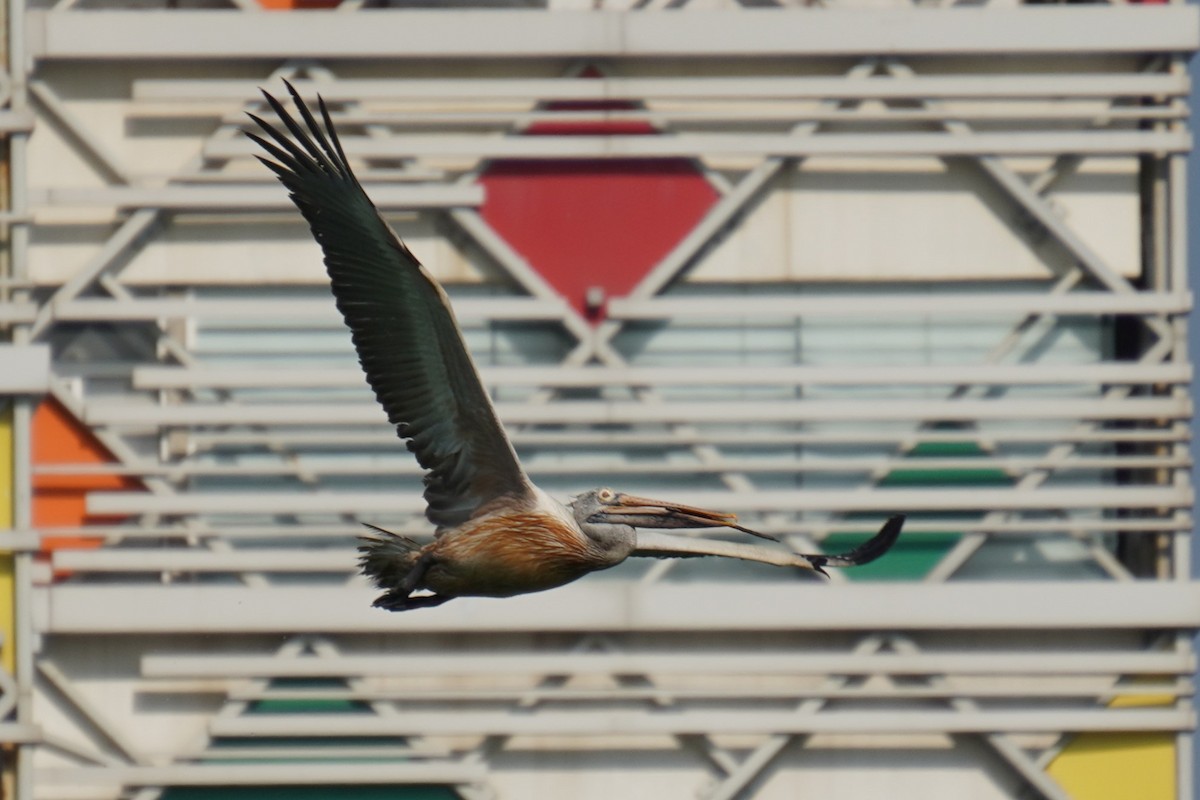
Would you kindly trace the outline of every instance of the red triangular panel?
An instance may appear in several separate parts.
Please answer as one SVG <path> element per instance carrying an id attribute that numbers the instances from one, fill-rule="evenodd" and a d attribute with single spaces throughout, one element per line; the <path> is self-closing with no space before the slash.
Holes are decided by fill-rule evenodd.
<path id="1" fill-rule="evenodd" d="M 481 216 L 567 300 L 582 312 L 598 320 L 603 314 L 590 313 L 584 298 L 591 287 L 602 289 L 606 297 L 626 295 L 704 217 L 719 195 L 690 160 L 689 159 L 498 160 L 492 163 L 480 177 L 487 193 Z M 539 122 L 526 132 L 530 135 L 654 135 L 653 127 L 641 121 Z M 555 101 L 544 106 L 551 110 L 614 110 L 635 108 L 629 101 Z"/>

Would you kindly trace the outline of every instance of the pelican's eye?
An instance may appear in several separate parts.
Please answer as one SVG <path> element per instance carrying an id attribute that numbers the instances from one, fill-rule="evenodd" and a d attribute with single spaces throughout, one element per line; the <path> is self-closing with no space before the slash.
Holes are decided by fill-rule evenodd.
<path id="1" fill-rule="evenodd" d="M 617 494 L 612 489 L 604 488 L 597 491 L 597 499 L 601 502 L 606 504 L 615 501 Z"/>

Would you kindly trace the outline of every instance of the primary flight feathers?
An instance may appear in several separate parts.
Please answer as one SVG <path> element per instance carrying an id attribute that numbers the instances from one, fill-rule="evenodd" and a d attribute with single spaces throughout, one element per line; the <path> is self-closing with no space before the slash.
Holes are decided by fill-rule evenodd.
<path id="1" fill-rule="evenodd" d="M 246 132 L 270 156 L 258 158 L 280 178 L 322 249 L 336 303 L 349 329 L 366 378 L 388 418 L 426 472 L 425 483 L 426 517 L 437 526 L 437 536 L 425 546 L 378 528 L 362 538 L 360 565 L 385 593 L 374 604 L 393 611 L 432 606 L 458 596 L 508 596 L 552 588 L 634 556 L 670 557 L 721 556 L 818 571 L 868 563 L 888 551 L 901 531 L 903 516 L 893 516 L 869 542 L 843 555 L 804 554 L 734 542 L 686 537 L 642 530 L 646 528 L 725 528 L 773 539 L 737 524 L 735 515 L 628 495 L 602 487 L 561 504 L 533 485 L 522 468 L 469 355 L 445 293 L 381 217 L 351 169 L 324 101 L 318 98 L 320 123 L 292 85 L 286 85 L 301 119 L 299 123 L 273 95 L 262 93 L 287 132 L 251 114 L 263 135 Z"/>

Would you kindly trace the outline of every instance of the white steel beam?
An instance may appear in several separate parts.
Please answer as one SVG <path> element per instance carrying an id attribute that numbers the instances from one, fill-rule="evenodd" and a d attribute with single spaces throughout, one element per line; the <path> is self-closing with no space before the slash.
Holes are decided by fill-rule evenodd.
<path id="1" fill-rule="evenodd" d="M 1123 6 L 1071 7 L 849 9 L 735 11 L 699 11 L 686 13 L 548 12 L 537 10 L 474 10 L 469 13 L 410 10 L 399 13 L 271 15 L 211 10 L 151 14 L 136 11 L 28 12 L 25 35 L 30 59 L 118 59 L 289 58 L 300 52 L 313 59 L 378 59 L 522 57 L 787 56 L 1052 54 L 1119 53 L 1173 53 L 1197 49 L 1200 27 L 1195 9 L 1187 5 Z"/>
<path id="2" fill-rule="evenodd" d="M 1060 295 L 1025 294 L 967 295 L 900 294 L 875 297 L 854 295 L 738 298 L 737 303 L 706 297 L 611 298 L 608 309 L 610 318 L 626 320 L 757 320 L 808 317 L 908 317 L 929 315 L 966 317 L 1046 313 L 1077 316 L 1123 314 L 1183 314 L 1192 309 L 1192 293 L 1141 293 L 1125 295 L 1095 292 Z M 332 303 L 324 300 L 208 298 L 127 300 L 83 298 L 57 301 L 48 311 L 56 321 L 134 321 L 173 317 L 188 317 L 207 320 L 240 320 L 252 323 L 301 319 L 311 326 L 338 327 L 343 325 Z M 472 323 L 485 319 L 537 321 L 562 319 L 566 302 L 532 297 L 498 297 L 494 298 L 451 298 L 459 322 Z M 33 304 L 0 305 L 0 322 L 27 322 L 37 314 Z"/>
<path id="3" fill-rule="evenodd" d="M 1023 101 L 1019 107 L 958 107 L 943 110 L 924 108 L 814 108 L 811 100 L 784 100 L 740 102 L 757 94 L 754 81 L 747 81 L 748 95 L 719 100 L 696 98 L 696 108 L 657 107 L 650 110 L 635 109 L 566 111 L 562 110 L 504 111 L 383 111 L 367 110 L 331 111 L 331 118 L 338 128 L 351 125 L 381 125 L 397 129 L 484 127 L 524 129 L 538 123 L 617 123 L 640 122 L 665 125 L 744 125 L 846 122 L 943 122 L 947 120 L 1044 123 L 1057 121 L 1093 124 L 1098 119 L 1126 122 L 1188 119 L 1188 107 L 1179 99 L 1165 103 L 1101 109 L 1093 102 L 1072 103 L 1061 98 Z M 228 109 L 239 96 L 230 91 L 227 99 L 193 100 L 197 90 L 196 82 L 153 81 L 145 93 L 151 99 L 140 102 L 127 113 L 130 119 L 216 118 L 231 122 L 237 119 Z M 312 84 L 311 90 L 328 99 L 347 94 L 339 84 Z M 190 102 L 171 102 L 164 96 L 168 88 L 178 88 Z M 241 81 L 238 88 L 247 90 L 260 84 Z M 234 180 L 237 176 L 213 175 L 210 180 Z M 369 171 L 359 178 L 366 184 L 374 173 Z M 135 100 L 143 82 L 134 83 Z M 361 97 L 346 97 L 359 103 Z M 486 88 L 482 93 L 489 100 Z"/>
<path id="4" fill-rule="evenodd" d="M 40 767 L 35 775 L 40 784 L 53 785 L 174 786 L 288 786 L 388 784 L 448 784 L 480 782 L 486 778 L 486 764 L 403 760 L 386 763 L 262 763 L 258 764 L 222 763 L 181 763 L 157 766 Z"/>
<path id="5" fill-rule="evenodd" d="M 827 444 L 900 444 L 908 449 L 922 442 L 958 443 L 971 440 L 989 448 L 1000 443 L 1056 443 L 1066 441 L 1100 443 L 1150 444 L 1187 442 L 1189 435 L 1184 421 L 1167 426 L 1136 429 L 1113 429 L 1052 431 L 1033 427 L 1007 427 L 981 431 L 896 430 L 892 429 L 867 430 L 861 427 L 839 431 L 752 431 L 700 430 L 680 431 L 515 430 L 510 433 L 515 445 L 531 447 L 675 447 L 697 444 L 801 446 Z M 198 450 L 214 450 L 226 446 L 265 445 L 283 439 L 316 447 L 342 446 L 391 448 L 395 446 L 391 431 L 381 426 L 375 432 L 346 430 L 230 431 L 193 431 L 192 440 Z"/>
<path id="6" fill-rule="evenodd" d="M 764 491 L 674 492 L 672 500 L 691 505 L 707 505 L 738 512 L 759 511 L 952 511 L 973 512 L 981 509 L 1019 511 L 1077 509 L 1186 509 L 1194 501 L 1188 487 L 1131 485 L 1082 488 L 957 488 L 881 489 L 868 493 L 846 489 L 799 489 L 793 492 Z M 302 513 L 420 513 L 425 511 L 425 500 L 419 493 L 309 492 L 196 492 L 173 494 L 153 494 L 146 492 L 91 492 L 88 496 L 88 512 L 97 515 L 129 515 L 133 513 L 249 513 L 253 515 L 288 515 Z"/>
<path id="7" fill-rule="evenodd" d="M 265 689 L 243 689 L 241 678 L 155 679 L 141 690 L 148 694 L 207 693 L 225 692 L 238 701 L 389 701 L 440 703 L 513 702 L 520 700 L 574 702 L 643 702 L 668 703 L 686 700 L 819 699 L 827 700 L 882 699 L 906 700 L 960 697 L 1021 699 L 1074 697 L 1109 700 L 1120 698 L 1149 700 L 1166 696 L 1187 697 L 1196 694 L 1189 677 L 1141 683 L 1135 685 L 1115 683 L 1112 676 L 1078 677 L 1046 684 L 1042 677 L 963 686 L 896 684 L 892 682 L 848 685 L 841 683 L 813 686 L 749 686 L 695 687 L 656 677 L 654 685 L 620 685 L 610 688 L 583 689 L 553 686 L 539 687 L 430 689 L 423 686 L 396 688 L 393 681 L 383 678 L 389 685 L 370 679 L 359 679 L 360 688 Z M 250 747 L 236 754 L 223 746 L 222 757 L 263 757 L 261 749 Z M 401 747 L 387 749 L 401 754 Z"/>
<path id="8" fill-rule="evenodd" d="M 151 321 L 163 318 L 190 318 L 199 320 L 236 322 L 245 326 L 301 322 L 308 328 L 344 328 L 344 323 L 331 299 L 242 299 L 238 298 L 144 299 L 96 299 L 86 298 L 56 302 L 46 312 L 50 319 L 68 322 L 99 321 Z M 457 319 L 463 324 L 476 324 L 488 320 L 547 321 L 560 320 L 566 312 L 566 301 L 526 297 L 498 297 L 494 298 L 462 298 L 451 301 Z"/>
<path id="9" fill-rule="evenodd" d="M 1045 131 L 976 132 L 971 134 L 894 132 L 878 133 L 825 133 L 808 135 L 689 132 L 656 136 L 543 135 L 534 137 L 469 134 L 397 134 L 387 138 L 341 137 L 348 156 L 389 159 L 420 157 L 551 159 L 576 158 L 645 158 L 739 156 L 773 156 L 782 157 L 837 156 L 885 157 L 894 156 L 1034 156 L 1066 153 L 1090 156 L 1110 156 L 1136 154 L 1184 153 L 1191 149 L 1192 139 L 1187 131 L 1169 130 L 1124 131 L 1091 129 L 1071 132 Z M 248 140 L 229 139 L 208 141 L 203 151 L 207 157 L 221 159 L 251 156 L 257 146 Z"/>
<path id="10" fill-rule="evenodd" d="M 540 711 L 536 714 L 496 712 L 409 712 L 395 717 L 307 715 L 244 716 L 212 719 L 208 729 L 213 736 L 375 736 L 398 735 L 445 736 L 477 735 L 594 737 L 640 735 L 803 733 L 881 734 L 886 733 L 1019 733 L 1182 731 L 1194 725 L 1195 714 L 1190 709 L 1164 708 L 1073 709 L 942 711 L 924 706 L 905 710 L 816 712 L 770 711 L 709 711 L 675 710 L 653 713 L 643 711 L 605 710 Z"/>
<path id="11" fill-rule="evenodd" d="M 70 207 L 110 206 L 120 208 L 157 208 L 175 211 L 227 211 L 231 213 L 246 210 L 294 210 L 293 203 L 279 186 L 188 186 L 174 185 L 154 188 L 125 186 L 91 187 L 54 187 L 30 190 L 30 202 L 35 206 Z M 403 184 L 371 187 L 371 199 L 379 208 L 408 209 L 470 207 L 482 204 L 484 192 L 481 186 Z"/>
<path id="12" fill-rule="evenodd" d="M 616 475 L 696 475 L 727 471 L 808 474 L 853 473 L 886 474 L 894 470 L 1000 470 L 1010 474 L 1035 470 L 1061 472 L 1128 469 L 1171 469 L 1191 466 L 1190 456 L 1170 453 L 1161 455 L 1068 456 L 1058 457 L 995 457 L 983 455 L 956 458 L 922 457 L 918 463 L 903 457 L 843 457 L 825 456 L 805 458 L 751 457 L 726 457 L 719 454 L 711 460 L 633 462 L 615 457 L 592 456 L 569 462 L 532 460 L 525 465 L 530 476 L 592 476 L 603 471 Z M 307 456 L 284 461 L 232 464 L 193 462 L 166 464 L 156 461 L 121 464 L 56 463 L 34 467 L 35 476 L 131 475 L 168 477 L 174 481 L 197 476 L 260 477 L 283 475 L 330 476 L 363 475 L 424 475 L 423 467 L 408 457 L 383 460 L 377 457 L 351 457 L 331 459 Z"/>
<path id="13" fill-rule="evenodd" d="M 30 132 L 34 125 L 34 115 L 28 110 L 16 110 L 6 109 L 0 111 L 0 134 L 6 135 L 19 132 Z"/>
<path id="14" fill-rule="evenodd" d="M 889 584 L 886 604 L 868 587 L 854 585 L 731 583 L 718 588 L 708 585 L 635 584 L 587 579 L 555 591 L 498 600 L 466 598 L 414 614 L 391 614 L 369 607 L 374 592 L 368 588 L 305 586 L 259 588 L 192 585 L 63 585 L 35 590 L 36 625 L 44 633 L 216 633 L 273 633 L 321 630 L 367 633 L 550 631 L 699 631 L 746 630 L 767 631 L 906 630 L 1114 630 L 1193 629 L 1200 626 L 1200 588 L 1183 583 L 1039 582 L 1034 592 L 1028 583 Z"/>
<path id="15" fill-rule="evenodd" d="M 200 529 L 194 523 L 181 525 L 159 524 L 55 528 L 45 536 L 92 536 L 108 540 L 137 541 L 147 539 L 188 539 L 219 537 L 226 540 L 252 539 L 256 541 L 286 539 L 298 543 L 314 539 L 328 540 L 332 537 L 352 538 L 362 533 L 362 524 L 314 523 L 300 522 L 286 526 L 252 525 L 221 525 Z M 1177 510 L 1164 516 L 1132 518 L 1103 518 L 1076 516 L 1034 520 L 1006 519 L 993 522 L 979 519 L 948 522 L 920 520 L 920 530 L 931 533 L 961 533 L 982 532 L 991 535 L 1028 536 L 1032 534 L 1063 534 L 1078 538 L 1107 533 L 1152 534 L 1189 531 L 1192 523 L 1184 510 Z M 835 519 L 806 522 L 760 524 L 756 529 L 777 535 L 806 535 L 817 541 L 836 532 L 863 532 L 864 524 Z M 419 538 L 431 536 L 432 530 L 422 516 L 414 512 L 405 521 L 388 524 L 394 532 Z M 27 532 L 21 538 L 30 545 L 27 549 L 38 549 L 39 535 Z"/>
<path id="16" fill-rule="evenodd" d="M 963 488 L 881 489 L 866 493 L 859 490 L 735 491 L 682 491 L 672 494 L 673 501 L 700 506 L 710 506 L 737 512 L 760 511 L 872 511 L 884 513 L 912 510 L 935 511 L 1082 509 L 1149 509 L 1187 508 L 1194 502 L 1189 487 L 1166 485 L 1119 485 L 1081 488 Z M 307 492 L 252 491 L 240 492 L 193 491 L 188 493 L 156 495 L 144 492 L 126 491 L 89 493 L 86 508 L 90 514 L 282 514 L 305 513 L 348 514 L 423 513 L 426 501 L 417 493 Z"/>
<path id="17" fill-rule="evenodd" d="M 447 751 L 435 751 L 427 747 L 418 748 L 403 744 L 356 745 L 348 742 L 322 745 L 309 742 L 291 740 L 291 742 L 269 745 L 233 745 L 223 743 L 218 752 L 204 751 L 187 754 L 191 758 L 217 757 L 222 761 L 242 760 L 253 761 L 267 761 L 272 760 L 298 762 L 315 760 L 340 761 L 344 762 L 354 759 L 386 759 L 394 763 L 398 762 L 420 760 L 428 761 L 434 758 L 448 758 Z M 152 692 L 155 688 L 144 683 L 138 690 Z M 250 698 L 230 697 L 230 701 L 243 702 Z"/>
<path id="18" fill-rule="evenodd" d="M 50 379 L 50 348 L 45 345 L 28 345 L 0 344 L 0 395 L 23 394 L 43 394 L 48 390 Z"/>
<path id="19" fill-rule="evenodd" d="M 1041 314 L 1078 316 L 1120 314 L 1183 314 L 1192 310 L 1193 298 L 1190 292 L 1141 292 L 1130 295 L 1096 291 L 1058 294 L 1002 292 L 991 294 L 939 294 L 899 292 L 874 296 L 858 294 L 809 294 L 790 297 L 738 297 L 734 303 L 727 298 L 691 297 L 614 298 L 608 304 L 608 317 L 626 320 L 710 320 L 803 317 L 858 316 L 915 317 L 930 315 L 966 317 Z"/>
<path id="20" fill-rule="evenodd" d="M 46 531 L 45 536 L 92 536 L 109 540 L 119 539 L 133 541 L 150 538 L 187 539 L 219 536 L 224 539 L 250 539 L 259 540 L 294 539 L 298 542 L 307 539 L 352 538 L 362 533 L 362 524 L 297 522 L 286 526 L 233 524 L 199 528 L 194 522 L 179 524 L 105 525 L 55 527 Z M 1152 534 L 1191 530 L 1191 520 L 1183 509 L 1162 516 L 1130 518 L 1108 518 L 1077 516 L 1026 520 L 1010 518 L 993 522 L 977 519 L 946 522 L 933 519 L 920 521 L 921 530 L 932 533 L 981 532 L 1022 536 L 1033 534 L 1064 534 L 1079 538 L 1100 533 Z M 792 535 L 799 533 L 819 539 L 835 532 L 863 532 L 864 523 L 844 520 L 812 520 L 793 524 L 771 523 L 758 526 L 763 532 Z M 396 532 L 416 537 L 429 536 L 434 532 L 422 515 L 412 514 L 409 519 L 391 525 Z M 28 550 L 40 549 L 40 533 L 19 532 L 19 541 Z"/>
<path id="21" fill-rule="evenodd" d="M 0 741 L 20 745 L 30 745 L 39 744 L 43 741 L 41 727 L 32 723 L 14 722 L 0 722 Z"/>
<path id="22" fill-rule="evenodd" d="M 894 76 L 865 74 L 830 76 L 757 75 L 753 77 L 706 76 L 665 78 L 605 75 L 585 80 L 569 78 L 512 78 L 342 79 L 331 81 L 294 80 L 293 85 L 305 100 L 314 101 L 317 95 L 334 102 L 407 101 L 534 101 L 545 99 L 580 101 L 731 100 L 814 100 L 1027 99 L 1054 99 L 1059 109 L 1067 99 L 1107 99 L 1127 97 L 1186 97 L 1190 85 L 1185 75 L 1156 72 L 1101 73 L 1095 74 L 1062 72 L 1012 75 L 1008 73 Z M 258 100 L 260 83 L 246 80 L 190 80 L 146 78 L 133 82 L 133 98 L 142 102 L 171 101 L 175 113 L 186 113 L 190 104 Z M 362 124 L 373 118 L 373 112 L 355 110 L 333 117 Z M 649 114 L 657 120 L 658 111 L 619 111 L 605 112 L 604 119 L 621 119 L 624 114 Z M 480 119 L 466 112 L 450 112 L 444 117 L 432 117 L 449 122 Z M 574 119 L 571 112 L 542 112 L 547 118 L 559 121 Z M 824 110 L 838 118 L 857 117 L 856 112 Z M 409 115 L 392 114 L 379 119 L 402 123 Z M 520 120 L 539 111 L 523 112 Z"/>
<path id="23" fill-rule="evenodd" d="M 56 304 L 74 300 L 103 273 L 113 268 L 119 259 L 128 254 L 158 222 L 160 214 L 150 209 L 141 209 L 134 212 L 124 220 L 86 264 L 54 292 L 50 299 L 41 306 L 37 317 L 29 331 L 29 336 L 34 339 L 44 334 L 54 320 L 54 309 Z"/>
<path id="24" fill-rule="evenodd" d="M 77 118 L 53 89 L 46 82 L 39 80 L 30 80 L 29 85 L 30 95 L 38 101 L 42 108 L 66 130 L 77 145 L 83 148 L 89 158 L 109 179 L 121 184 L 132 184 L 132 176 L 106 141 L 97 135 L 91 127 Z"/>
<path id="25" fill-rule="evenodd" d="M 1064 221 L 1048 200 L 1028 185 L 1022 177 L 995 156 L 986 156 L 978 160 L 979 166 L 1035 220 L 1047 230 L 1072 257 L 1098 281 L 1115 293 L 1131 293 L 1136 291 L 1132 284 L 1112 268 L 1102 256 L 1098 253 Z M 966 128 L 962 123 L 951 122 L 946 125 L 953 131 L 962 131 Z M 1071 149 L 1064 149 L 1063 153 L 1076 154 Z M 1148 320 L 1153 330 L 1155 320 Z M 975 135 L 961 132 L 959 135 Z"/>
<path id="26" fill-rule="evenodd" d="M 612 366 L 481 367 L 480 372 L 484 383 L 491 386 L 543 386 L 566 387 L 649 386 L 848 385 L 854 386 L 951 384 L 1032 385 L 1189 383 L 1192 376 L 1191 365 L 1172 362 L 1147 363 L 1107 362 L 1091 364 L 1020 364 L 870 365 L 836 366 L 829 365 L 685 367 L 673 366 L 642 367 Z M 207 367 L 135 366 L 132 377 L 136 389 L 265 388 L 354 387 L 363 385 L 362 369 L 352 367 L 282 367 L 266 370 L 244 367 Z"/>
<path id="27" fill-rule="evenodd" d="M 342 573 L 357 573 L 356 555 L 352 549 L 286 550 L 271 548 L 251 551 L 227 550 L 195 550 L 133 549 L 122 548 L 107 550 L 56 550 L 51 557 L 55 570 L 69 570 L 76 572 L 181 572 Z"/>
<path id="28" fill-rule="evenodd" d="M 1023 748 L 1008 735 L 1000 733 L 989 732 L 982 734 L 984 740 L 1040 793 L 1048 800 L 1073 800 L 1055 780 L 1045 773 Z M 980 707 L 974 698 L 962 695 L 949 697 L 949 706 L 959 711 L 976 712 Z M 914 653 L 919 650 L 914 643 L 906 637 L 893 635 L 891 643 L 898 653 Z M 935 686 L 951 687 L 955 685 L 952 679 L 942 676 L 931 676 L 929 683 Z"/>
<path id="29" fill-rule="evenodd" d="M 1189 418 L 1192 407 L 1188 397 L 1139 397 L 1120 398 L 1049 398 L 1042 400 L 1018 398 L 922 400 L 913 399 L 865 400 L 818 400 L 776 401 L 639 403 L 635 401 L 564 401 L 543 405 L 501 402 L 496 404 L 498 415 L 507 424 L 626 424 L 697 423 L 726 424 L 837 421 L 845 422 L 1047 420 L 1172 420 Z M 82 418 L 90 425 L 136 427 L 162 426 L 191 427 L 235 425 L 374 425 L 384 423 L 383 411 L 373 403 L 324 404 L 320 403 L 269 404 L 205 403 L 166 406 L 126 401 L 95 401 L 85 407 Z"/>
<path id="30" fill-rule="evenodd" d="M 574 675 L 789 675 L 862 674 L 904 676 L 955 674 L 981 676 L 1116 675 L 1138 673 L 1186 676 L 1196 669 L 1195 657 L 1173 651 L 1082 652 L 1070 650 L 884 653 L 764 652 L 731 653 L 704 650 L 688 653 L 658 652 L 553 653 L 540 651 L 518 652 L 429 652 L 327 657 L 284 657 L 268 655 L 143 655 L 140 674 L 148 678 L 288 678 L 394 676 L 499 676 L 535 673 Z"/>
<path id="31" fill-rule="evenodd" d="M 88 695 L 80 690 L 55 663 L 46 659 L 42 659 L 36 664 L 38 673 L 56 689 L 76 710 L 91 728 L 98 732 L 124 758 L 136 763 L 146 763 L 146 759 L 121 726 L 115 725 Z"/>

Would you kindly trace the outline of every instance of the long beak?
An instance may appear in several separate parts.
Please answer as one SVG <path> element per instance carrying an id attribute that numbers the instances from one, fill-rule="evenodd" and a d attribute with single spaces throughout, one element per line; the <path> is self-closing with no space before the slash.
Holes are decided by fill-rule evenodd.
<path id="1" fill-rule="evenodd" d="M 708 510 L 676 503 L 667 502 L 629 495 L 620 494 L 609 509 L 593 515 L 590 521 L 629 525 L 634 527 L 667 529 L 724 527 L 737 530 L 760 538 L 777 541 L 776 537 L 755 531 L 737 524 L 735 514 Z"/>
<path id="2" fill-rule="evenodd" d="M 664 558 L 673 557 L 716 556 L 728 557 L 780 566 L 789 566 L 812 570 L 827 576 L 826 567 L 852 567 L 869 563 L 879 558 L 893 546 L 900 534 L 905 519 L 904 515 L 894 515 L 885 523 L 877 534 L 865 543 L 847 553 L 835 554 L 799 554 L 779 549 L 723 540 L 673 536 L 668 534 L 639 531 L 634 555 Z"/>

